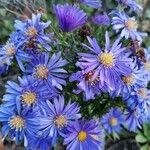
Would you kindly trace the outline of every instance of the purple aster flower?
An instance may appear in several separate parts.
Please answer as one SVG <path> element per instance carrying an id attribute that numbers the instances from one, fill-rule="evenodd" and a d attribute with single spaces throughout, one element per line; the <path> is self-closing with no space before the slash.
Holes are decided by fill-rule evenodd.
<path id="1" fill-rule="evenodd" d="M 7 107 L 16 109 L 19 113 L 20 112 L 22 108 L 28 110 L 34 109 L 36 108 L 42 112 L 45 112 L 44 108 L 46 100 L 54 98 L 57 95 L 52 90 L 50 91 L 46 90 L 48 89 L 40 83 L 37 83 L 35 79 L 31 76 L 24 76 L 23 78 L 19 77 L 18 76 L 19 84 L 16 83 L 12 81 L 8 81 L 6 85 L 6 93 L 3 97 L 3 101 Z"/>
<path id="2" fill-rule="evenodd" d="M 117 39 L 111 47 L 110 42 L 109 36 L 107 31 L 106 33 L 105 36 L 106 41 L 104 50 L 101 49 L 97 43 L 96 38 L 92 39 L 89 37 L 88 36 L 88 40 L 92 47 L 86 46 L 88 45 L 83 44 L 84 47 L 88 48 L 91 52 L 90 54 L 86 53 L 79 53 L 80 58 L 78 62 L 75 64 L 78 66 L 83 70 L 85 70 L 85 73 L 88 73 L 94 70 L 95 70 L 92 80 L 99 78 L 102 86 L 106 85 L 110 89 L 113 91 L 114 90 L 118 87 L 118 84 L 120 84 L 121 78 L 122 75 L 126 76 L 130 74 L 131 72 L 131 70 L 129 66 L 128 65 L 130 61 L 130 59 L 126 57 L 125 58 L 124 52 L 125 48 L 123 48 L 119 42 L 120 42 L 120 39 Z"/>
<path id="3" fill-rule="evenodd" d="M 51 42 L 51 38 L 53 34 L 54 33 L 49 34 L 45 34 L 45 29 L 50 25 L 51 21 L 49 21 L 45 23 L 40 21 L 41 17 L 41 14 L 36 14 L 38 15 L 33 14 L 32 17 L 32 19 L 27 19 L 27 20 L 23 22 L 18 20 L 15 21 L 15 27 L 17 31 L 17 33 L 22 40 L 23 46 L 26 50 L 31 51 L 36 49 L 37 50 L 39 44 L 43 47 L 48 51 L 52 50 L 49 44 Z"/>
<path id="4" fill-rule="evenodd" d="M 79 1 L 85 5 L 89 6 L 89 7 L 97 9 L 98 8 L 102 7 L 102 3 L 101 0 L 81 0 Z"/>
<path id="5" fill-rule="evenodd" d="M 0 121 L 2 124 L 3 125 L 1 131 L 3 139 L 8 135 L 9 136 L 11 140 L 15 140 L 15 143 L 18 145 L 20 141 L 24 140 L 24 146 L 27 146 L 27 135 L 30 134 L 33 136 L 38 130 L 38 124 L 39 120 L 37 120 L 36 116 L 38 115 L 35 113 L 33 114 L 25 112 L 27 111 L 23 111 L 20 113 L 15 112 L 17 111 L 10 109 L 12 108 L 5 107 L 5 105 L 1 105 L 0 110 Z"/>
<path id="6" fill-rule="evenodd" d="M 100 87 L 99 78 L 95 78 L 94 80 L 92 79 L 94 74 L 94 71 L 90 72 L 86 74 L 85 74 L 81 71 L 76 72 L 78 73 L 73 73 L 70 78 L 70 82 L 77 81 L 78 83 L 77 85 L 78 89 L 77 91 L 73 91 L 78 94 L 81 92 L 84 92 L 85 100 L 95 99 L 96 94 L 97 95 L 100 95 L 101 93 Z"/>
<path id="7" fill-rule="evenodd" d="M 44 116 L 39 118 L 41 121 L 41 127 L 43 131 L 48 131 L 46 132 L 50 135 L 48 136 L 52 136 L 53 140 L 54 144 L 57 139 L 58 133 L 61 135 L 63 135 L 63 132 L 65 132 L 65 128 L 72 122 L 75 120 L 80 118 L 81 116 L 79 112 L 80 109 L 76 103 L 71 103 L 71 100 L 66 106 L 64 102 L 64 98 L 63 96 L 59 96 L 59 97 L 54 99 L 54 100 L 52 104 L 50 101 L 47 101 L 46 115 L 48 116 L 44 117 Z"/>
<path id="8" fill-rule="evenodd" d="M 96 15 L 92 18 L 92 22 L 95 24 L 100 25 L 104 25 L 109 26 L 110 24 L 110 20 L 109 16 L 105 13 L 103 14 Z"/>
<path id="9" fill-rule="evenodd" d="M 74 5 L 72 5 L 66 4 L 62 5 L 59 4 L 54 7 L 56 16 L 58 20 L 59 24 L 60 27 L 62 31 L 66 32 L 70 32 L 80 27 L 84 24 L 85 24 L 87 19 L 86 14 L 83 10 L 80 10 L 78 6 Z"/>
<path id="10" fill-rule="evenodd" d="M 128 109 L 125 113 L 125 124 L 126 128 L 130 131 L 136 132 L 138 128 L 139 128 L 143 127 L 141 126 L 143 123 L 145 114 L 144 116 L 144 113 L 140 110 L 142 109 L 136 108 L 134 109 Z"/>
<path id="11" fill-rule="evenodd" d="M 104 135 L 102 130 L 98 122 L 94 120 L 87 121 L 83 120 L 79 121 L 78 120 L 73 123 L 67 128 L 68 132 L 64 140 L 64 144 L 67 145 L 67 150 L 76 150 L 74 149 L 81 150 L 102 150 L 103 148 L 104 143 L 103 141 Z"/>
<path id="12" fill-rule="evenodd" d="M 121 127 L 121 126 L 124 122 L 125 120 L 123 119 L 125 119 L 123 114 L 121 110 L 118 108 L 112 108 L 109 112 L 102 117 L 101 122 L 105 130 L 109 133 L 119 133 L 122 128 Z"/>
<path id="13" fill-rule="evenodd" d="M 142 7 L 135 1 L 137 0 L 116 0 L 117 2 L 123 4 L 125 6 L 129 7 L 131 10 L 136 11 L 142 10 Z"/>
<path id="14" fill-rule="evenodd" d="M 130 17 L 124 12 L 118 11 L 113 14 L 115 16 L 112 18 L 112 22 L 113 28 L 116 32 L 120 32 L 121 30 L 121 35 L 119 36 L 124 37 L 127 39 L 131 38 L 133 40 L 137 40 L 141 42 L 142 42 L 142 37 L 144 36 L 148 36 L 146 35 L 148 34 L 137 31 L 138 26 L 137 22 L 134 17 Z"/>
<path id="15" fill-rule="evenodd" d="M 67 61 L 62 59 L 61 57 L 61 53 L 59 52 L 60 53 L 53 54 L 51 58 L 50 58 L 48 53 L 46 53 L 38 55 L 38 57 L 33 58 L 31 62 L 27 65 L 26 73 L 32 74 L 32 76 L 40 82 L 43 82 L 51 91 L 51 88 L 56 87 L 61 90 L 62 90 L 62 85 L 66 86 L 66 81 L 63 79 L 67 78 L 67 74 L 66 76 L 67 71 L 65 69 L 61 68 L 67 64 Z M 53 90 L 55 90 L 54 88 Z"/>
<path id="16" fill-rule="evenodd" d="M 17 43 L 14 43 L 12 39 L 14 38 L 10 38 L 6 44 L 6 45 L 3 46 L 0 50 L 0 64 L 4 64 L 8 65 L 8 66 L 12 64 L 13 59 L 15 58 L 18 64 L 22 71 L 24 71 L 23 61 L 29 62 L 31 58 L 30 56 L 23 51 L 21 50 L 23 49 L 19 49 L 18 45 L 15 44 Z"/>

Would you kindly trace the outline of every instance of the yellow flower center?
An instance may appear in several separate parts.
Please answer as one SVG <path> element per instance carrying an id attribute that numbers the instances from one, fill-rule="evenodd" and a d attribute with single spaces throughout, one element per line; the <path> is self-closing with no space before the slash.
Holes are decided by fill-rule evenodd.
<path id="1" fill-rule="evenodd" d="M 94 71 L 92 71 L 90 72 L 86 74 L 85 73 L 85 77 L 86 81 L 87 81 L 92 85 L 96 84 L 99 80 L 99 77 L 96 77 L 94 80 L 92 79 L 94 74 Z"/>
<path id="2" fill-rule="evenodd" d="M 112 53 L 105 53 L 107 52 L 100 54 L 99 57 L 99 61 L 106 67 L 112 67 L 114 64 L 114 57 Z"/>
<path id="3" fill-rule="evenodd" d="M 138 25 L 136 21 L 131 19 L 129 19 L 129 20 L 125 22 L 126 27 L 130 30 L 133 30 L 138 28 Z"/>
<path id="4" fill-rule="evenodd" d="M 22 100 L 24 103 L 28 105 L 32 105 L 36 100 L 36 94 L 32 92 L 25 92 L 22 96 Z"/>
<path id="5" fill-rule="evenodd" d="M 67 119 L 62 115 L 58 116 L 57 116 L 54 121 L 55 125 L 59 128 L 61 128 L 65 126 L 66 124 L 67 126 Z"/>
<path id="6" fill-rule="evenodd" d="M 11 119 L 10 120 L 10 124 L 12 128 L 20 129 L 24 127 L 25 123 L 25 121 L 23 120 L 24 119 L 19 116 L 16 116 Z"/>
<path id="7" fill-rule="evenodd" d="M 7 42 L 4 48 L 5 48 L 6 52 L 8 56 L 12 56 L 16 53 L 14 44 L 10 42 Z"/>
<path id="8" fill-rule="evenodd" d="M 150 62 L 146 62 L 145 64 L 144 62 L 144 66 L 145 70 L 149 70 L 150 72 Z"/>
<path id="9" fill-rule="evenodd" d="M 146 89 L 144 88 L 142 88 L 138 90 L 138 94 L 140 95 L 145 99 L 149 98 L 148 97 L 148 94 Z"/>
<path id="10" fill-rule="evenodd" d="M 132 75 L 128 76 L 123 76 L 122 79 L 123 82 L 128 85 L 132 85 L 134 81 L 134 76 Z"/>
<path id="11" fill-rule="evenodd" d="M 46 66 L 42 65 L 38 65 L 35 70 L 36 70 L 35 73 L 36 77 L 40 79 L 46 79 L 48 76 L 48 68 Z"/>
<path id="12" fill-rule="evenodd" d="M 80 131 L 78 134 L 78 140 L 81 141 L 81 142 L 86 140 L 87 138 L 87 133 L 84 131 Z"/>
<path id="13" fill-rule="evenodd" d="M 29 27 L 26 34 L 29 36 L 35 36 L 39 33 L 38 32 L 35 28 L 36 27 Z"/>
<path id="14" fill-rule="evenodd" d="M 113 117 L 110 119 L 110 123 L 112 126 L 116 126 L 118 123 L 118 122 L 117 118 Z"/>

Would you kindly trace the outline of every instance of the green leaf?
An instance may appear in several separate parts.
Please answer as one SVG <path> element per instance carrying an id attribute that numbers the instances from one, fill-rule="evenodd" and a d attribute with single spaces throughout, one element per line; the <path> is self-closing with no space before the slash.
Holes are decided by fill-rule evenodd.
<path id="1" fill-rule="evenodd" d="M 149 141 L 150 139 L 150 124 L 144 124 L 143 126 L 144 132 L 145 137 L 146 136 Z"/>
<path id="2" fill-rule="evenodd" d="M 140 149 L 141 150 L 148 150 L 149 145 L 147 144 L 143 145 Z"/>
<path id="3" fill-rule="evenodd" d="M 147 138 L 143 135 L 142 134 L 138 134 L 136 137 L 136 141 L 140 143 L 144 143 L 147 142 Z"/>

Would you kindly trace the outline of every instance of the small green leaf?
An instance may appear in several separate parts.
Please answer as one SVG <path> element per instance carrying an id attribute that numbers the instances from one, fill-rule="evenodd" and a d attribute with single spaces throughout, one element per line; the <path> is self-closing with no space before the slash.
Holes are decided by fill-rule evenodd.
<path id="1" fill-rule="evenodd" d="M 145 137 L 146 136 L 149 141 L 150 139 L 150 124 L 144 124 L 143 126 L 144 132 Z"/>
<path id="2" fill-rule="evenodd" d="M 148 150 L 149 145 L 147 144 L 143 145 L 140 149 L 141 150 Z"/>
<path id="3" fill-rule="evenodd" d="M 147 138 L 143 135 L 142 134 L 138 134 L 136 137 L 136 141 L 140 143 L 144 143 L 147 142 Z"/>

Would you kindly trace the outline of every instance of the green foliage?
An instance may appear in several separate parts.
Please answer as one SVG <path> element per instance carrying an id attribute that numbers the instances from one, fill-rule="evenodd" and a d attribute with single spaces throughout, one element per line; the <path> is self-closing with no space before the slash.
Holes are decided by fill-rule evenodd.
<path id="1" fill-rule="evenodd" d="M 0 37 L 0 43 L 5 41 L 6 40 L 13 29 L 13 18 L 12 18 L 10 13 L 9 13 L 4 9 L 0 9 L 0 30 L 1 28 Z"/>
<path id="2" fill-rule="evenodd" d="M 144 124 L 143 126 L 143 130 L 139 132 L 136 136 L 136 141 L 140 143 L 142 146 L 140 150 L 149 150 L 150 148 L 150 124 Z"/>

